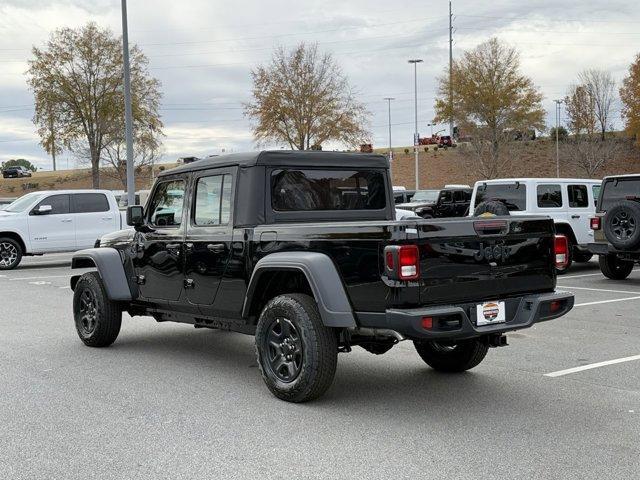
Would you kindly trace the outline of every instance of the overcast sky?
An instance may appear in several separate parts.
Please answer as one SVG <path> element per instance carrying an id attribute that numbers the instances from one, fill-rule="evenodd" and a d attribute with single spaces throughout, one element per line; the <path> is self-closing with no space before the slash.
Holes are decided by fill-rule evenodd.
<path id="1" fill-rule="evenodd" d="M 250 99 L 250 68 L 269 61 L 274 46 L 292 46 L 302 41 L 319 43 L 320 50 L 333 53 L 370 112 L 374 146 L 385 146 L 388 142 L 387 109 L 384 97 L 391 96 L 393 145 L 411 145 L 413 128 L 413 71 L 406 59 L 416 57 L 426 60 L 418 66 L 418 97 L 419 129 L 422 136 L 431 134 L 426 124 L 432 119 L 436 77 L 442 74 L 448 62 L 448 4 L 446 0 L 411 1 L 309 0 L 303 1 L 129 0 L 129 42 L 139 44 L 150 60 L 150 72 L 162 82 L 162 115 L 165 126 L 164 159 L 168 161 L 179 157 L 255 149 L 249 121 L 243 117 L 241 103 Z M 635 1 L 494 0 L 490 1 L 454 0 L 454 57 L 494 35 L 520 50 L 523 69 L 543 92 L 549 127 L 555 122 L 553 99 L 562 97 L 579 72 L 587 67 L 610 70 L 619 83 L 640 48 L 640 10 Z M 0 161 L 18 157 L 28 158 L 42 168 L 50 169 L 50 160 L 40 146 L 31 120 L 33 97 L 27 88 L 24 75 L 32 45 L 42 45 L 55 28 L 76 27 L 92 20 L 121 34 L 120 0 L 67 1 L 25 0 L 1 0 L 0 5 Z M 62 168 L 74 167 L 76 159 L 65 152 L 58 165 Z M 621 126 L 616 108 L 615 126 Z"/>

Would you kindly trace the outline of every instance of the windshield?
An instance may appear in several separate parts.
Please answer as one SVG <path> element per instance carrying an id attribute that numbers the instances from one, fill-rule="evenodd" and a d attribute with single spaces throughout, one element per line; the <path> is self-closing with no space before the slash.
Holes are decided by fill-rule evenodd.
<path id="1" fill-rule="evenodd" d="M 440 190 L 421 190 L 416 192 L 414 196 L 412 197 L 411 202 L 425 202 L 434 203 L 437 201 Z"/>
<path id="2" fill-rule="evenodd" d="M 10 212 L 23 212 L 33 204 L 36 200 L 42 196 L 42 193 L 36 192 L 32 192 L 21 197 L 16 200 L 2 209 L 2 210 Z"/>

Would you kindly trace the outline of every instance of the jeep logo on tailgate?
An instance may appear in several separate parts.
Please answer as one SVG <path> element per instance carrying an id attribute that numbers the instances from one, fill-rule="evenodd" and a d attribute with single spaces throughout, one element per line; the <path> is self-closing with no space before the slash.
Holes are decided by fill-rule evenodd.
<path id="1" fill-rule="evenodd" d="M 511 254 L 511 248 L 502 245 L 490 246 L 485 247 L 484 243 L 480 243 L 480 248 L 474 255 L 474 259 L 477 261 L 481 261 L 485 260 L 490 261 L 494 261 L 496 262 L 501 260 L 503 261 L 507 259 Z"/>

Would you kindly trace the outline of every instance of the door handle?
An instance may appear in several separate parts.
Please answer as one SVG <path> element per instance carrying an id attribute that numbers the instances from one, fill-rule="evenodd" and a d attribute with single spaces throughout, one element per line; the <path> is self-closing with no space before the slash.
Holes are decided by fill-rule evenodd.
<path id="1" fill-rule="evenodd" d="M 111 220 L 114 218 L 112 217 L 102 217 L 102 220 L 106 221 Z"/>
<path id="2" fill-rule="evenodd" d="M 225 244 L 223 243 L 220 243 L 216 244 L 207 244 L 206 248 L 211 252 L 215 253 L 219 253 L 223 252 L 225 248 Z"/>
<path id="3" fill-rule="evenodd" d="M 64 223 L 68 223 L 72 222 L 72 219 L 62 219 L 61 222 Z"/>
<path id="4" fill-rule="evenodd" d="M 575 214 L 570 217 L 573 219 L 579 219 L 580 217 L 580 215 L 575 215 Z"/>
<path id="5" fill-rule="evenodd" d="M 171 250 L 175 250 L 179 249 L 181 244 L 179 243 L 169 243 L 171 244 L 166 244 L 166 249 Z"/>

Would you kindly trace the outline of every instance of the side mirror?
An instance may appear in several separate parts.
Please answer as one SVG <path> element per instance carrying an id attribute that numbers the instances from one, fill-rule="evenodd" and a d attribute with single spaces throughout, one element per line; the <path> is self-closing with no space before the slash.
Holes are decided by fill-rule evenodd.
<path id="1" fill-rule="evenodd" d="M 35 212 L 36 213 L 39 215 L 47 214 L 51 213 L 52 209 L 52 206 L 50 205 L 40 205 Z"/>
<path id="2" fill-rule="evenodd" d="M 128 226 L 139 227 L 144 224 L 144 210 L 142 206 L 138 205 L 127 206 L 126 221 Z"/>

